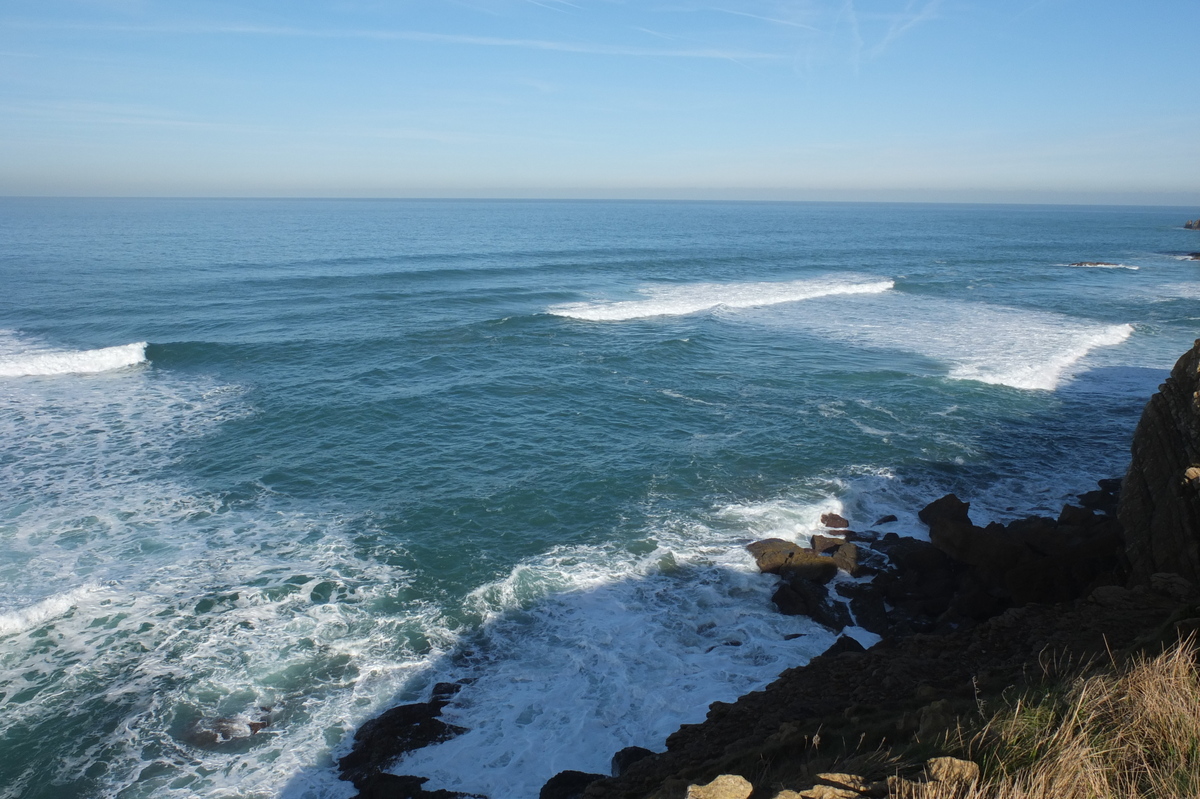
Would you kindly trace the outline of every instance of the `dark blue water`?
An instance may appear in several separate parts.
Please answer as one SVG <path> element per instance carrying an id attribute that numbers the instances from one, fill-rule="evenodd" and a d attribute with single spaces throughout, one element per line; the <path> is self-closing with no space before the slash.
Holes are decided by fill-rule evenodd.
<path id="1" fill-rule="evenodd" d="M 626 745 L 658 746 L 668 732 L 827 647 L 833 636 L 810 622 L 773 613 L 770 579 L 756 575 L 742 544 L 769 535 L 804 541 L 830 509 L 865 527 L 893 512 L 897 531 L 923 535 L 914 511 L 948 490 L 972 501 L 977 520 L 1048 511 L 1124 468 L 1129 436 L 1143 402 L 1195 336 L 1200 315 L 1200 264 L 1179 257 L 1200 248 L 1200 234 L 1180 229 L 1189 209 L 743 203 L 0 200 L 0 785 L 12 796 L 350 796 L 330 767 L 359 723 L 397 700 L 421 698 L 438 679 L 476 678 L 446 713 L 471 733 L 415 754 L 403 770 L 433 777 L 430 786 L 525 798 L 558 769 L 605 770 L 610 753 Z"/>

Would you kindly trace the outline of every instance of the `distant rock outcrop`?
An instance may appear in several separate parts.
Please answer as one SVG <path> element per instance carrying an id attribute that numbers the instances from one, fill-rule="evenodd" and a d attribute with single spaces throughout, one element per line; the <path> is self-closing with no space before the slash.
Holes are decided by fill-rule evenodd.
<path id="1" fill-rule="evenodd" d="M 1184 226 L 1187 229 L 1200 230 L 1200 219 L 1195 220 L 1190 220 L 1185 223 Z"/>
<path id="2" fill-rule="evenodd" d="M 1175 572 L 1193 582 L 1200 582 L 1200 339 L 1193 348 L 1181 357 L 1167 380 L 1148 402 L 1133 437 L 1131 463 L 1123 484 L 1118 514 L 1124 528 L 1133 581 L 1148 585 L 1152 573 Z"/>

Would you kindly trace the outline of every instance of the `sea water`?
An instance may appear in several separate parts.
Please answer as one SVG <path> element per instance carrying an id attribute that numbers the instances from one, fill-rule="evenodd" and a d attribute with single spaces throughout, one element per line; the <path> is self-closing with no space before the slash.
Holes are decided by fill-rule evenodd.
<path id="1" fill-rule="evenodd" d="M 671 731 L 819 653 L 835 636 L 804 618 L 779 616 L 770 602 L 774 578 L 758 574 L 743 545 L 766 536 L 806 542 L 825 512 L 841 512 L 857 527 L 924 536 L 914 511 L 950 490 L 970 502 L 977 522 L 1047 512 L 1122 471 L 1140 407 L 1200 330 L 1200 265 L 1182 256 L 1200 248 L 1200 234 L 1179 227 L 1191 209 L 742 203 L 8 199 L 0 207 L 0 794 L 16 797 L 350 797 L 334 768 L 360 723 L 398 702 L 425 700 L 438 680 L 465 683 L 444 716 L 468 733 L 409 755 L 395 770 L 431 778 L 427 786 L 524 799 L 560 769 L 607 772 L 611 753 L 630 744 L 658 748 Z"/>

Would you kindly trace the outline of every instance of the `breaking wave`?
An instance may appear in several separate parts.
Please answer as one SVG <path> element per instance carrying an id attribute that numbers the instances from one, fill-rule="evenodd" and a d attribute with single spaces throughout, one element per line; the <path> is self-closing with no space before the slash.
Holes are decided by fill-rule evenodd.
<path id="1" fill-rule="evenodd" d="M 647 298 L 635 300 L 561 304 L 546 309 L 549 314 L 588 321 L 622 321 L 660 316 L 682 316 L 721 307 L 732 308 L 752 308 L 806 300 L 825 296 L 882 293 L 895 287 L 893 280 L 827 278 L 777 282 L 730 283 L 703 283 L 678 286 L 645 288 L 640 291 Z"/>

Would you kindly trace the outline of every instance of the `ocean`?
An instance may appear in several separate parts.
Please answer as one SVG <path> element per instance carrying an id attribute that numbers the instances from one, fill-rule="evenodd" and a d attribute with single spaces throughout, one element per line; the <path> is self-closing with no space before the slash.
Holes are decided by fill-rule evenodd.
<path id="1" fill-rule="evenodd" d="M 975 522 L 1049 513 L 1126 467 L 1130 436 L 1145 401 L 1200 330 L 1200 264 L 1182 257 L 1200 246 L 1183 208 L 803 203 L 2 199 L 0 219 L 0 795 L 15 797 L 351 797 L 335 766 L 359 724 L 394 704 L 424 700 L 439 680 L 465 684 L 443 716 L 468 733 L 409 755 L 395 770 L 431 778 L 426 787 L 526 799 L 560 769 L 607 772 L 611 753 L 630 744 L 659 749 L 669 733 L 824 650 L 835 635 L 805 618 L 780 616 L 770 603 L 774 578 L 758 575 L 744 544 L 770 536 L 805 542 L 827 511 L 844 514 L 855 528 L 925 535 L 915 511 L 949 491 L 971 502 Z"/>

